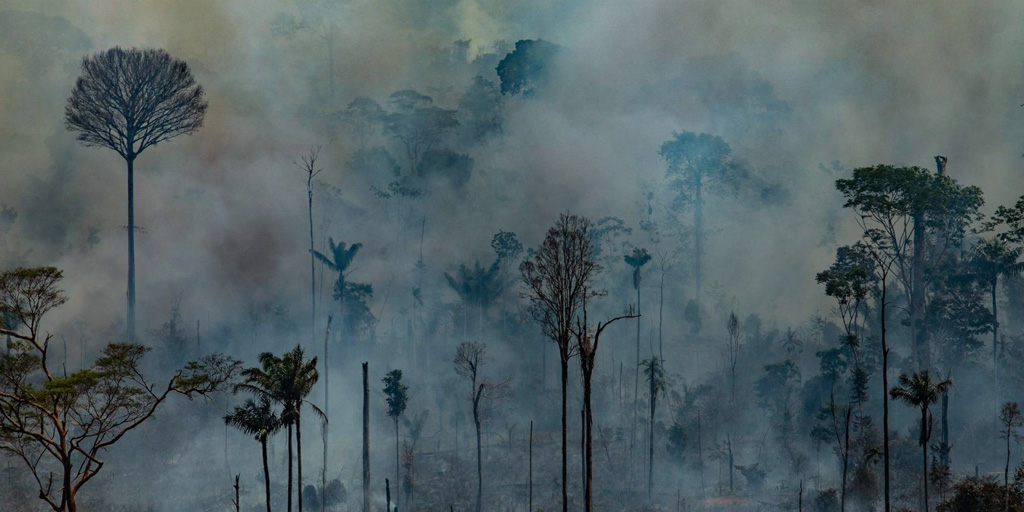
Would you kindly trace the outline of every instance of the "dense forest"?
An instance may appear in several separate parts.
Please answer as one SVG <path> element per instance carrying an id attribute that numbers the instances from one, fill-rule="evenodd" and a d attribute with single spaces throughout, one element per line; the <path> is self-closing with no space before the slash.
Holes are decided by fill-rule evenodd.
<path id="1" fill-rule="evenodd" d="M 0 0 L 0 340 L 0 510 L 72 512 L 617 511 L 1024 512 L 1024 68 L 1024 3 L 772 2 L 400 0 L 63 1 Z"/>

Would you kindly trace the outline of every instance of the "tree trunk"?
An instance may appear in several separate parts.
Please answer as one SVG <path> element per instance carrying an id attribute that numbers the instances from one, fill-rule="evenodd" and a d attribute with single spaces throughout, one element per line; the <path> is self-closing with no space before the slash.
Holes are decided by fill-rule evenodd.
<path id="1" fill-rule="evenodd" d="M 994 421 L 994 427 L 995 435 L 998 436 L 999 430 L 999 422 L 998 424 L 1000 398 L 999 393 L 998 366 L 998 334 L 999 326 L 997 312 L 997 280 L 993 280 L 990 291 L 991 299 L 993 340 L 992 347 L 993 375 L 993 395 Z"/>
<path id="2" fill-rule="evenodd" d="M 287 428 L 288 446 L 288 476 L 287 499 L 287 511 L 292 512 L 293 492 L 293 461 L 292 426 L 290 423 Z"/>
<path id="3" fill-rule="evenodd" d="M 925 286 L 924 267 L 925 263 L 924 259 L 925 233 L 925 216 L 923 211 L 915 211 L 913 218 L 914 227 L 912 265 L 912 282 L 910 304 L 911 333 L 913 342 L 913 347 L 919 371 L 930 369 L 930 355 L 926 337 L 926 328 L 923 320 L 924 314 Z"/>
<path id="4" fill-rule="evenodd" d="M 240 494 L 239 475 L 235 474 L 235 482 L 233 486 L 235 494 L 234 504 L 236 512 L 241 512 L 240 503 Z"/>
<path id="5" fill-rule="evenodd" d="M 1004 506 L 1004 512 L 1009 512 L 1009 498 L 1010 490 L 1008 484 L 1008 478 L 1010 461 L 1011 451 L 1010 440 L 1011 436 L 1010 431 L 1012 427 L 1007 426 L 1006 445 L 1006 462 L 1004 470 L 1004 487 L 1006 491 L 1006 496 Z"/>
<path id="6" fill-rule="evenodd" d="M 297 459 L 297 483 L 296 487 L 298 502 L 298 512 L 303 512 L 303 488 L 301 446 L 301 416 L 297 411 L 296 418 L 295 433 L 296 437 Z"/>
<path id="7" fill-rule="evenodd" d="M 694 280 L 695 292 L 694 297 L 697 313 L 698 325 L 700 325 L 700 310 L 702 286 L 703 270 L 704 235 L 703 222 L 702 177 L 698 173 L 695 177 L 694 230 Z"/>
<path id="8" fill-rule="evenodd" d="M 482 461 L 481 438 L 481 425 L 479 417 L 478 404 L 475 400 L 473 407 L 473 412 L 476 435 L 477 469 L 478 482 L 475 512 L 481 512 L 482 508 Z"/>
<path id="9" fill-rule="evenodd" d="M 399 420 L 397 415 L 394 419 L 395 433 L 395 443 L 396 465 L 396 486 L 399 486 L 400 479 L 399 446 Z M 400 493 L 396 490 L 395 502 L 396 500 L 396 507 L 400 507 L 399 501 L 399 497 Z"/>
<path id="10" fill-rule="evenodd" d="M 884 512 L 891 512 L 890 477 L 889 425 L 888 369 L 888 356 L 886 319 L 887 275 L 884 275 L 882 280 L 881 309 L 880 313 L 881 323 L 882 367 L 883 395 L 883 448 L 884 470 L 884 501 L 885 505 Z"/>
<path id="11" fill-rule="evenodd" d="M 593 450 L 592 427 L 592 376 L 593 368 L 589 369 L 583 368 L 584 404 L 584 433 L 585 453 L 584 457 L 585 463 L 585 512 L 592 512 L 593 472 L 593 459 L 592 454 Z M 581 354 L 580 357 L 586 357 Z"/>
<path id="12" fill-rule="evenodd" d="M 923 486 L 923 511 L 928 512 L 929 510 L 928 503 L 929 505 L 928 486 L 928 440 L 924 437 L 925 441 L 922 445 L 923 457 L 923 472 L 922 476 Z M 922 429 L 927 429 L 927 421 L 923 416 Z M 924 415 L 927 416 L 927 407 L 924 410 Z M 921 435 L 926 436 L 926 434 Z"/>
<path id="13" fill-rule="evenodd" d="M 664 362 L 663 347 L 663 317 L 664 295 L 664 287 L 665 271 L 662 269 L 659 291 L 659 310 L 658 327 L 659 349 L 659 358 Z M 638 301 L 638 309 L 639 307 L 639 299 Z"/>
<path id="14" fill-rule="evenodd" d="M 649 433 L 648 445 L 649 453 L 648 490 L 648 501 L 651 501 L 653 490 L 653 463 L 654 447 L 653 443 L 654 429 L 654 422 L 656 403 L 656 398 L 654 378 L 652 374 L 650 392 L 650 410 Z M 654 369 L 652 365 L 652 373 Z"/>
<path id="15" fill-rule="evenodd" d="M 271 512 L 271 502 L 270 481 L 267 451 L 267 441 L 265 438 L 261 440 L 261 445 L 263 468 L 265 484 L 265 495 L 267 512 Z"/>
<path id="16" fill-rule="evenodd" d="M 562 495 L 562 508 L 563 512 L 568 512 L 567 489 L 567 395 L 568 369 L 568 357 L 561 357 L 561 364 L 561 445 L 562 467 L 561 466 L 562 487 L 561 491 Z"/>
<path id="17" fill-rule="evenodd" d="M 529 459 L 528 466 L 528 493 L 529 491 L 528 500 L 528 512 L 533 512 L 533 497 L 532 474 L 532 458 L 533 436 L 533 422 L 531 419 L 530 426 L 530 432 L 528 454 Z"/>
<path id="18" fill-rule="evenodd" d="M 128 343 L 136 343 L 136 302 L 135 279 L 135 229 L 134 206 L 134 156 L 127 157 L 128 191 L 128 272 L 127 303 Z"/>
<path id="19" fill-rule="evenodd" d="M 363 444 L 362 455 L 363 477 L 362 483 L 363 497 L 362 512 L 370 512 L 370 472 L 369 449 L 370 440 L 369 433 L 369 396 L 368 373 L 368 361 L 362 364 L 363 390 Z"/>
<path id="20" fill-rule="evenodd" d="M 308 197 L 308 208 L 309 230 L 311 269 L 311 302 L 312 306 L 311 315 L 311 337 L 315 337 L 316 313 L 316 294 L 315 271 L 315 257 L 314 253 L 315 249 L 314 240 L 313 217 L 313 193 L 311 180 L 313 170 L 312 162 L 310 162 L 310 180 L 307 185 Z"/>
<path id="21" fill-rule="evenodd" d="M 637 319 L 636 340 L 635 363 L 635 371 L 634 402 L 633 424 L 631 427 L 630 454 L 631 474 L 632 470 L 634 456 L 633 445 L 636 434 L 635 430 L 638 419 L 638 392 L 640 365 L 640 319 L 638 315 Z M 640 299 L 639 286 L 637 286 L 637 292 L 638 312 L 639 314 L 639 303 Z"/>

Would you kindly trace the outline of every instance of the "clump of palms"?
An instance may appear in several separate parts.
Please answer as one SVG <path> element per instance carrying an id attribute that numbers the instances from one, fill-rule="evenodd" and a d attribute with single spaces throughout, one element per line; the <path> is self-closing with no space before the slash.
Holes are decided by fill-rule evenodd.
<path id="1" fill-rule="evenodd" d="M 921 412 L 919 443 L 923 452 L 923 510 L 928 510 L 928 443 L 930 439 L 932 430 L 932 418 L 928 411 L 930 405 L 936 403 L 941 396 L 947 392 L 952 385 L 951 379 L 947 379 L 934 383 L 929 370 L 922 370 L 911 375 L 901 374 L 898 380 L 898 384 L 889 391 L 891 398 L 911 406 L 920 408 Z"/>
<path id="2" fill-rule="evenodd" d="M 233 412 L 224 417 L 225 423 L 238 429 L 245 434 L 254 437 L 261 445 L 263 468 L 265 484 L 266 504 L 267 512 L 271 512 L 270 483 L 267 450 L 267 441 L 270 436 L 279 432 L 282 427 L 281 420 L 272 408 L 272 404 L 269 398 L 261 395 L 258 399 L 247 398 L 243 404 L 235 407 Z"/>
<path id="3" fill-rule="evenodd" d="M 235 392 L 244 391 L 278 404 L 282 409 L 280 416 L 281 425 L 286 428 L 288 437 L 288 511 L 292 511 L 292 473 L 293 469 L 292 454 L 292 436 L 293 430 L 297 450 L 298 486 L 302 486 L 301 440 L 301 411 L 303 405 L 309 405 L 316 415 L 326 422 L 327 418 L 321 410 L 306 399 L 319 378 L 319 373 L 316 366 L 317 358 L 305 359 L 303 348 L 297 346 L 280 357 L 268 352 L 261 353 L 258 358 L 260 366 L 243 370 L 244 381 L 235 386 Z M 298 494 L 298 510 L 302 512 L 302 494 Z"/>

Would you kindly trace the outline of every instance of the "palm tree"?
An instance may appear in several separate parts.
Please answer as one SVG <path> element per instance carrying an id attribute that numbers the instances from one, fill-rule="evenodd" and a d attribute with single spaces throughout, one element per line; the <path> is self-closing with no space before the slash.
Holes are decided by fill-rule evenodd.
<path id="1" fill-rule="evenodd" d="M 656 409 L 656 402 L 658 393 L 665 390 L 668 383 L 664 371 L 661 359 L 653 355 L 650 359 L 645 360 L 640 363 L 643 368 L 643 372 L 648 381 L 649 387 L 649 403 L 650 407 L 649 436 L 649 444 L 648 498 L 650 501 L 652 494 L 653 468 L 654 442 L 654 420 Z"/>
<path id="2" fill-rule="evenodd" d="M 235 391 L 246 391 L 280 404 L 282 408 L 280 419 L 283 426 L 287 428 L 288 438 L 288 510 L 291 511 L 292 495 L 292 434 L 294 425 L 295 441 L 297 450 L 298 486 L 302 486 L 301 440 L 301 406 L 307 403 L 326 424 L 327 419 L 321 410 L 306 399 L 319 378 L 319 374 L 316 368 L 317 358 L 306 360 L 301 346 L 297 346 L 280 357 L 268 352 L 261 353 L 258 360 L 262 366 L 245 369 L 242 373 L 245 381 L 235 386 Z M 298 495 L 298 511 L 302 512 L 302 496 L 300 491 Z"/>
<path id="3" fill-rule="evenodd" d="M 928 412 L 929 405 L 936 403 L 939 398 L 948 391 L 952 384 L 951 378 L 933 383 L 929 370 L 922 370 L 911 375 L 901 374 L 898 380 L 898 384 L 890 390 L 890 395 L 893 400 L 901 401 L 910 406 L 919 407 L 921 411 L 921 417 L 919 443 L 923 452 L 923 510 L 928 511 L 928 444 L 931 432 L 931 418 Z"/>
<path id="4" fill-rule="evenodd" d="M 640 348 L 641 312 L 640 308 L 641 300 L 640 288 L 641 280 L 641 268 L 653 259 L 645 249 L 634 248 L 633 254 L 624 256 L 624 262 L 633 269 L 632 274 L 632 283 L 636 292 L 637 297 L 636 338 L 636 360 L 637 368 L 635 373 L 633 425 L 636 426 L 638 411 L 639 369 L 641 365 L 640 356 Z M 632 463 L 632 449 L 635 433 L 631 433 L 631 465 Z"/>
<path id="5" fill-rule="evenodd" d="M 346 303 L 345 299 L 355 291 L 352 287 L 358 287 L 361 292 L 366 285 L 356 283 L 347 283 L 348 268 L 363 245 L 359 242 L 346 247 L 346 243 L 342 241 L 337 244 L 329 236 L 328 240 L 331 256 L 329 257 L 318 251 L 312 250 L 312 255 L 329 269 L 338 275 L 334 287 L 334 298 L 339 302 L 343 323 L 342 332 L 353 332 L 357 326 L 350 324 L 354 323 L 343 321 L 350 316 L 345 314 Z M 372 289 L 368 292 L 372 295 Z"/>
<path id="6" fill-rule="evenodd" d="M 271 512 L 270 482 L 267 452 L 267 441 L 270 436 L 280 431 L 282 424 L 280 418 L 273 412 L 271 401 L 265 396 L 261 396 L 258 400 L 246 399 L 242 406 L 236 406 L 232 413 L 224 417 L 225 423 L 238 429 L 245 434 L 253 436 L 261 445 L 266 498 L 266 504 L 267 512 Z"/>
<path id="7" fill-rule="evenodd" d="M 476 305 L 478 316 L 477 330 L 482 328 L 484 312 L 491 308 L 505 289 L 505 284 L 501 274 L 501 258 L 499 257 L 488 267 L 481 266 L 479 261 L 476 261 L 472 269 L 464 264 L 460 265 L 457 275 L 444 274 L 446 280 L 451 288 L 457 293 L 465 308 L 465 324 L 468 328 L 469 320 L 468 308 Z M 469 334 L 464 331 L 464 336 Z"/>

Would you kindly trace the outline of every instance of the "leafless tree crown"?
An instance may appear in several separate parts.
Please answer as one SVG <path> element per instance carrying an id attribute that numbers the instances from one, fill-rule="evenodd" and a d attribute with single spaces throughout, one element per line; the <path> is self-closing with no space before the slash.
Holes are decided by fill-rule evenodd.
<path id="1" fill-rule="evenodd" d="M 65 122 L 67 129 L 79 132 L 77 139 L 85 145 L 112 149 L 126 159 L 131 159 L 149 147 L 178 136 L 191 134 L 201 126 L 207 107 L 203 89 L 196 81 L 186 63 L 171 57 L 166 51 L 159 49 L 125 49 L 116 47 L 82 59 L 82 75 L 77 80 L 65 109 Z"/>

